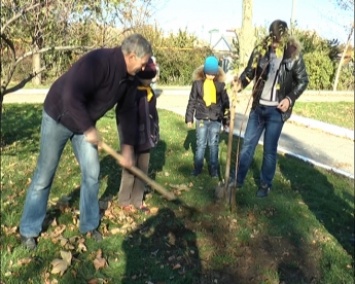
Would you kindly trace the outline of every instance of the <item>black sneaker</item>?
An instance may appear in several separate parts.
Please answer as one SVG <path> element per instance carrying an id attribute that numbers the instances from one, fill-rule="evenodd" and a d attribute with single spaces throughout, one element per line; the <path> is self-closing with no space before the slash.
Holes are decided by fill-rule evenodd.
<path id="1" fill-rule="evenodd" d="M 256 194 L 256 196 L 261 198 L 266 197 L 267 197 L 271 189 L 270 187 L 264 184 L 260 185 L 260 186 Z"/>
<path id="2" fill-rule="evenodd" d="M 192 174 L 190 175 L 195 177 L 201 174 L 201 171 L 195 170 L 194 170 L 190 173 Z"/>
<path id="3" fill-rule="evenodd" d="M 97 242 L 101 242 L 103 239 L 102 235 L 96 228 L 95 230 L 89 231 L 87 234 L 87 236 L 89 236 Z"/>
<path id="4" fill-rule="evenodd" d="M 26 237 L 21 235 L 21 242 L 24 247 L 29 250 L 34 250 L 37 246 L 37 245 L 36 241 L 34 237 Z"/>

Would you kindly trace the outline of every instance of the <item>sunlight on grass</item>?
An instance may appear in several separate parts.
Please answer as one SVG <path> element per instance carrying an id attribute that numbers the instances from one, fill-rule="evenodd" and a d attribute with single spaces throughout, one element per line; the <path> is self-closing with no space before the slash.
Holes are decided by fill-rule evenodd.
<path id="1" fill-rule="evenodd" d="M 354 102 L 297 102 L 294 109 L 294 113 L 301 116 L 318 120 L 335 125 L 353 130 L 354 130 Z"/>
<path id="2" fill-rule="evenodd" d="M 206 165 L 203 174 L 197 177 L 191 177 L 195 132 L 186 128 L 183 118 L 168 111 L 159 110 L 161 134 L 161 140 L 152 153 L 149 176 L 168 190 L 176 193 L 179 202 L 168 202 L 152 189 L 145 200 L 149 206 L 158 208 L 157 213 L 150 215 L 139 214 L 127 215 L 118 208 L 117 201 L 121 170 L 116 161 L 105 153 L 101 151 L 100 197 L 103 214 L 101 228 L 105 240 L 100 244 L 82 235 L 78 232 L 80 191 L 80 171 L 70 144 L 66 145 L 53 185 L 48 204 L 48 228 L 41 234 L 37 251 L 29 252 L 19 246 L 18 226 L 25 196 L 37 160 L 39 129 L 42 108 L 37 105 L 6 105 L 1 126 L 2 143 L 1 200 L 1 279 L 6 283 L 63 283 L 207 283 L 233 283 L 236 278 L 242 283 L 352 283 L 354 271 L 354 251 L 349 241 L 354 229 L 354 181 L 286 156 L 279 156 L 274 185 L 268 199 L 255 198 L 262 154 L 259 147 L 243 188 L 237 192 L 237 212 L 229 212 L 228 204 L 214 200 L 214 193 L 217 183 L 209 178 Z M 110 111 L 97 125 L 106 143 L 118 150 L 114 112 Z M 62 276 L 52 273 L 52 261 L 60 256 L 60 251 L 71 252 L 74 259 Z M 94 265 L 99 249 L 107 265 L 98 268 Z M 220 145 L 222 155 L 227 151 L 223 133 Z M 236 138 L 233 144 L 233 157 L 235 157 Z M 27 121 L 19 119 L 28 113 Z M 224 156 L 221 160 L 222 169 L 225 165 Z"/>

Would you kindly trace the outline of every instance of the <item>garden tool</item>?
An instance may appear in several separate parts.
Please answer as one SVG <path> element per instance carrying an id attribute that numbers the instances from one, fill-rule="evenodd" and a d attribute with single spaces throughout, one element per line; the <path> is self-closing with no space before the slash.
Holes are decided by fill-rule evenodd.
<path id="1" fill-rule="evenodd" d="M 227 147 L 227 152 L 226 163 L 225 176 L 224 181 L 220 182 L 219 183 L 215 191 L 215 196 L 216 194 L 217 199 L 223 199 L 228 200 L 228 201 L 231 206 L 231 202 L 232 194 L 230 194 L 228 185 L 230 174 L 231 155 L 232 151 L 232 147 L 234 128 L 235 113 L 237 98 L 237 87 L 235 83 L 232 88 L 232 93 L 230 97 L 231 99 L 231 105 L 230 107 L 231 111 L 230 116 L 229 129 Z"/>
<path id="2" fill-rule="evenodd" d="M 235 209 L 236 205 L 236 201 L 237 181 L 237 177 L 239 166 L 239 158 L 240 144 L 241 134 L 245 120 L 246 116 L 246 113 L 248 110 L 253 97 L 255 90 L 256 92 L 257 87 L 261 80 L 262 76 L 266 69 L 266 67 L 264 67 L 259 78 L 254 85 L 253 89 L 250 96 L 244 113 L 242 122 L 239 131 L 237 143 L 235 167 L 235 171 L 234 175 L 235 177 L 232 181 L 231 183 L 227 184 L 227 188 L 226 192 L 228 192 L 231 209 L 232 212 Z M 234 84 L 235 86 L 238 84 Z"/>
<path id="3" fill-rule="evenodd" d="M 126 169 L 133 173 L 136 176 L 145 182 L 159 193 L 168 200 L 171 201 L 176 199 L 175 195 L 171 192 L 168 191 L 162 186 L 153 180 L 151 179 L 143 172 L 138 168 L 134 166 L 130 166 L 132 167 L 126 168 Z M 121 164 L 120 162 L 124 159 L 122 155 L 118 153 L 112 148 L 104 142 L 102 140 L 99 145 L 106 152 L 114 158 L 115 158 L 118 163 Z"/>

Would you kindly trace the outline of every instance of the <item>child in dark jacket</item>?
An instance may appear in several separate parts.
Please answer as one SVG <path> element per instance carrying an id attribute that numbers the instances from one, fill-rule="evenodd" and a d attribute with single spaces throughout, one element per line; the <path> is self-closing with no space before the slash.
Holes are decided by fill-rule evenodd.
<path id="1" fill-rule="evenodd" d="M 185 121 L 190 129 L 195 121 L 196 125 L 196 148 L 194 164 L 193 176 L 199 175 L 202 171 L 206 147 L 209 146 L 210 158 L 209 172 L 211 176 L 217 178 L 220 176 L 219 169 L 218 155 L 219 149 L 219 142 L 222 123 L 225 125 L 229 122 L 229 99 L 225 87 L 225 74 L 221 67 L 219 67 L 217 57 L 210 56 L 205 59 L 205 63 L 194 71 L 193 78 L 193 82 L 187 107 L 185 117 Z"/>
<path id="2" fill-rule="evenodd" d="M 143 70 L 137 73 L 137 76 L 140 82 L 136 92 L 138 131 L 136 144 L 134 148 L 135 162 L 135 166 L 146 174 L 148 173 L 150 154 L 150 150 L 157 145 L 159 138 L 159 122 L 158 113 L 156 107 L 156 97 L 150 85 L 153 79 L 156 75 L 156 67 L 151 57 Z M 118 198 L 119 198 L 119 204 L 125 211 L 132 212 L 138 210 L 149 213 L 149 209 L 144 205 L 143 201 L 145 185 L 143 181 L 133 175 L 130 171 L 123 169 L 122 174 Z"/>

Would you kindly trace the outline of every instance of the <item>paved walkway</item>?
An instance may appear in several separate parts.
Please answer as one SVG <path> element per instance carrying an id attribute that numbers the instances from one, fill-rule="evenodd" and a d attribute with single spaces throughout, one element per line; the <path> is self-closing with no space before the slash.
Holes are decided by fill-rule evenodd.
<path id="1" fill-rule="evenodd" d="M 294 115 L 285 124 L 282 134 L 280 138 L 278 150 L 305 161 L 354 179 L 354 131 L 332 125 Z M 188 99 L 189 92 L 190 88 L 165 88 L 159 97 L 157 103 L 158 108 L 169 110 L 184 116 Z M 47 90 L 26 91 L 22 90 L 18 92 L 6 95 L 4 99 L 4 103 L 39 103 L 43 102 Z M 241 135 L 243 137 L 247 119 L 248 112 L 245 111 L 247 107 L 249 98 L 249 94 L 244 93 L 239 96 L 236 111 L 236 116 L 234 134 L 240 135 L 241 124 L 243 124 Z M 308 94 L 307 92 L 301 96 L 300 101 L 349 101 L 354 102 L 354 98 L 353 94 L 339 94 L 332 96 L 326 96 L 318 94 Z"/>
<path id="2" fill-rule="evenodd" d="M 279 143 L 278 151 L 293 156 L 310 163 L 354 179 L 354 131 L 298 116 L 292 115 L 291 119 L 285 123 Z M 165 89 L 158 99 L 157 104 L 158 108 L 166 109 L 184 116 L 188 99 L 189 89 L 170 89 Z M 239 97 L 236 109 L 236 114 L 234 134 L 240 135 L 241 124 L 243 124 L 241 136 L 243 137 L 249 111 L 245 111 L 247 107 L 249 99 L 249 94 L 244 94 Z M 304 94 L 299 101 L 354 101 L 353 95 L 324 96 L 313 94 L 308 95 Z M 261 138 L 260 144 L 264 143 Z"/>

